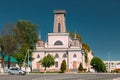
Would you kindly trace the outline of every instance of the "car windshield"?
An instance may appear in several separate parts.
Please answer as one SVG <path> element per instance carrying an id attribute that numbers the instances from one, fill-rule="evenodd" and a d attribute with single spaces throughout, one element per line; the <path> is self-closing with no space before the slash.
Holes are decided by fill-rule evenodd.
<path id="1" fill-rule="evenodd" d="M 21 70 L 18 68 L 12 68 L 9 70 Z"/>

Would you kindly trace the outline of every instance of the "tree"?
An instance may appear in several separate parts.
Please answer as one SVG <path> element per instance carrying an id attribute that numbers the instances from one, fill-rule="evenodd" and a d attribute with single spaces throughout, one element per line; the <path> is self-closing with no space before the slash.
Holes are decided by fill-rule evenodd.
<path id="1" fill-rule="evenodd" d="M 84 43 L 82 43 L 82 47 L 84 51 L 85 49 L 85 52 L 90 52 L 91 49 L 90 48 L 88 44 Z"/>
<path id="2" fill-rule="evenodd" d="M 90 48 L 88 45 L 89 44 L 83 43 L 82 44 L 82 49 L 84 52 L 85 58 L 85 62 L 88 63 L 88 51 L 89 53 L 91 49 Z M 82 41 L 82 37 L 78 34 L 76 32 L 76 37 L 78 38 L 80 42 Z M 71 38 L 75 38 L 74 37 L 75 34 L 69 31 Z"/>
<path id="3" fill-rule="evenodd" d="M 10 23 L 6 25 L 3 30 L 1 36 L 1 40 L 0 45 L 1 43 L 0 47 L 1 45 L 2 55 L 2 61 L 3 63 L 1 64 L 4 64 L 4 57 L 7 53 L 8 57 L 8 69 L 10 66 L 10 57 L 13 52 L 14 54 L 14 50 L 15 51 L 17 47 L 17 43 L 14 32 L 13 32 L 15 25 L 11 23 Z M 4 66 L 3 67 L 4 69 Z"/>
<path id="4" fill-rule="evenodd" d="M 60 68 L 61 72 L 64 73 L 66 69 L 66 62 L 67 61 L 63 60 Z"/>
<path id="5" fill-rule="evenodd" d="M 2 68 L 4 68 L 4 55 L 5 55 L 3 51 L 4 50 L 3 45 L 2 36 L 0 34 L 0 49 L 2 60 Z"/>
<path id="6" fill-rule="evenodd" d="M 83 43 L 82 44 L 82 49 L 84 52 L 85 58 L 85 62 L 88 63 L 88 51 L 89 53 L 91 49 L 90 48 L 88 45 L 89 44 Z"/>
<path id="7" fill-rule="evenodd" d="M 46 71 L 47 66 L 48 68 L 54 65 L 55 64 L 54 57 L 51 55 L 49 54 L 46 56 L 41 60 L 40 61 L 41 64 L 44 68 L 45 66 L 45 73 Z"/>
<path id="8" fill-rule="evenodd" d="M 30 21 L 21 20 L 17 22 L 16 27 L 14 31 L 16 35 L 16 38 L 18 42 L 18 47 L 19 45 L 18 50 L 18 52 L 16 53 L 21 54 L 25 54 L 23 55 L 25 56 L 26 54 L 29 54 L 29 61 L 32 61 L 32 53 L 34 49 L 35 45 L 38 40 L 38 26 L 30 22 Z M 28 59 L 28 55 L 27 55 L 27 56 Z M 24 58 L 26 57 L 23 57 L 23 59 Z"/>
<path id="9" fill-rule="evenodd" d="M 93 67 L 95 70 L 95 71 L 100 72 L 105 72 L 106 70 L 105 64 L 103 62 L 100 58 L 96 57 L 94 57 L 91 61 L 91 63 L 90 63 Z"/>
<path id="10" fill-rule="evenodd" d="M 80 72 L 84 70 L 83 69 L 82 63 L 80 63 L 78 69 Z"/>
<path id="11" fill-rule="evenodd" d="M 2 37 L 2 38 L 4 45 L 3 44 L 4 49 L 5 50 L 3 50 L 5 54 L 3 54 L 3 55 L 7 54 L 8 56 L 8 69 L 10 66 L 10 57 L 12 53 L 13 55 L 15 48 L 16 50 L 16 46 L 17 46 L 15 41 L 16 41 L 15 37 L 11 35 L 6 35 Z"/>

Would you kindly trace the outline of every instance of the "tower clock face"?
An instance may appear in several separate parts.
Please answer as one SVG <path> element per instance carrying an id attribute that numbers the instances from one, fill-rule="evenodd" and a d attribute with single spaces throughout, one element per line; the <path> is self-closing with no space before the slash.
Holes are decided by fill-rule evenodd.
<path id="1" fill-rule="evenodd" d="M 57 20 L 61 20 L 61 16 L 57 16 Z"/>

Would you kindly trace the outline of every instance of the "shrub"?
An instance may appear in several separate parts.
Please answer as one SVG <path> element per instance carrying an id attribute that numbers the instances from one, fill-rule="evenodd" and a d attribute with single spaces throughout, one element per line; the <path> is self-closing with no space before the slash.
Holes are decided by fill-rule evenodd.
<path id="1" fill-rule="evenodd" d="M 66 62 L 67 61 L 63 60 L 61 66 L 60 70 L 61 70 L 62 73 L 64 73 L 66 69 Z"/>

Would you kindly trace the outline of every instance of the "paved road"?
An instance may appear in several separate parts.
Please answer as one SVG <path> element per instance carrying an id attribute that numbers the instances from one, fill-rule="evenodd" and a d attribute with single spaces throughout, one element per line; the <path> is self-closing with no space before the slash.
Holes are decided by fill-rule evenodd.
<path id="1" fill-rule="evenodd" d="M 20 75 L 0 75 L 0 80 L 120 80 L 120 74 L 100 74 L 102 73 L 98 74 L 92 74 L 94 73 L 90 74 L 91 73 L 87 74 L 68 74 L 64 73 L 66 74 L 34 74 Z"/>

